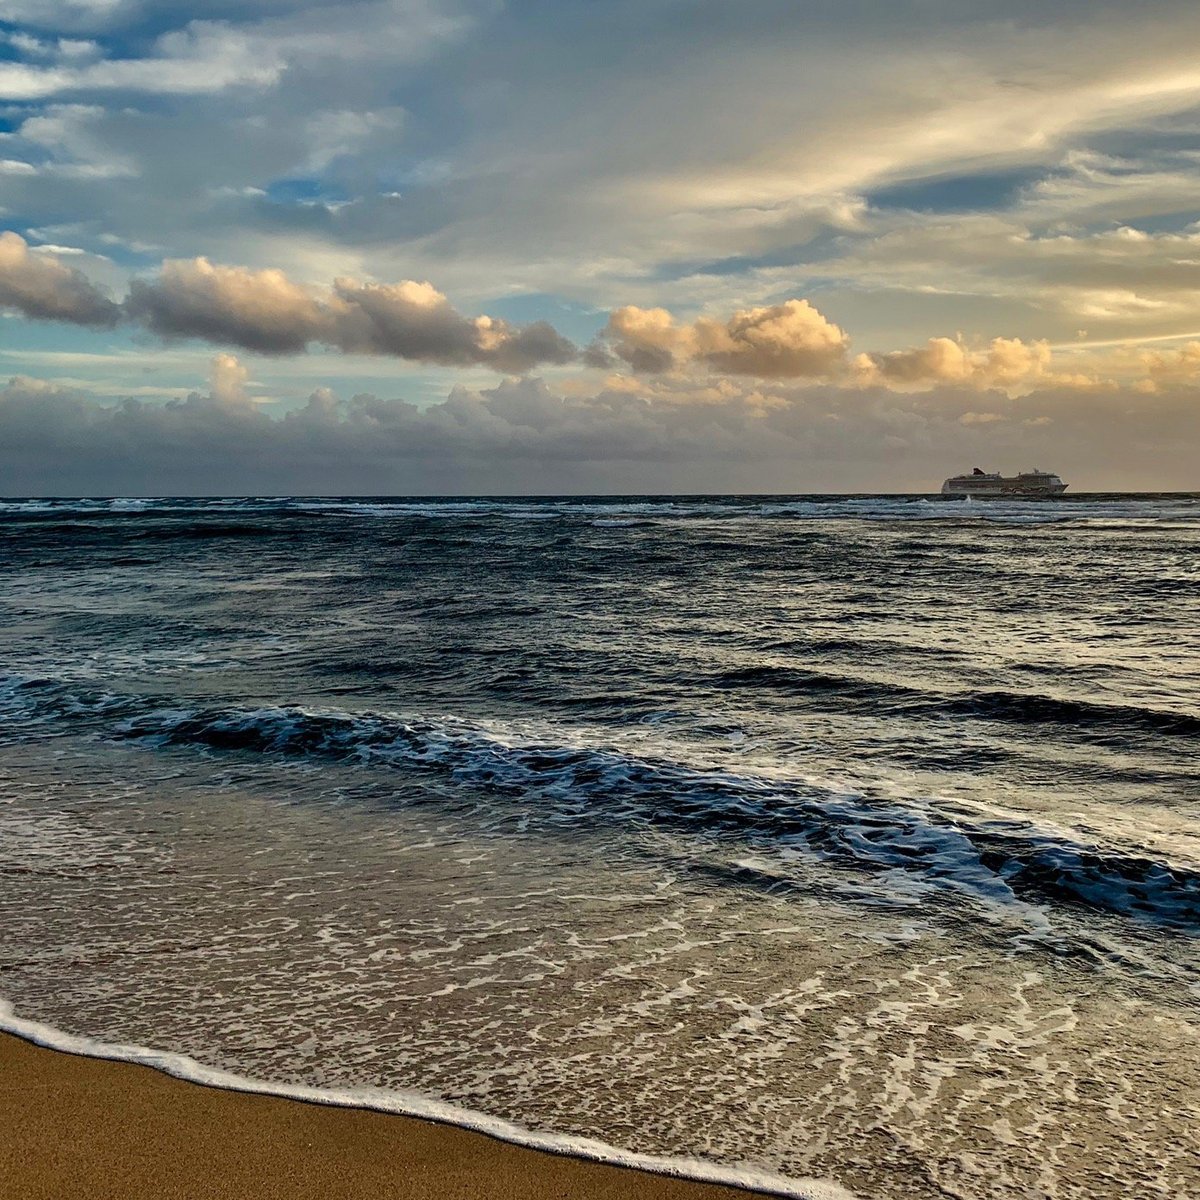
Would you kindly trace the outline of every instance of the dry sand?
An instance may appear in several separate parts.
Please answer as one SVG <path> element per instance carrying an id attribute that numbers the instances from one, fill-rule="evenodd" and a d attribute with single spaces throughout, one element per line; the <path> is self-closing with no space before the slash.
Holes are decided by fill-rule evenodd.
<path id="1" fill-rule="evenodd" d="M 747 1200 L 751 1192 L 672 1179 L 525 1149 L 458 1128 L 405 1117 L 232 1092 L 181 1081 L 142 1066 L 65 1054 L 0 1034 L 0 1196 L 7 1200 L 277 1200 L 383 1200 L 388 1197 L 556 1200 Z"/>

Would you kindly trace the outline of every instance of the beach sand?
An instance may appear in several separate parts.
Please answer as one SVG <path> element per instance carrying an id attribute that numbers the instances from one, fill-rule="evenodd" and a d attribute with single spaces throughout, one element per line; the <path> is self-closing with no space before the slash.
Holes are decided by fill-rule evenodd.
<path id="1" fill-rule="evenodd" d="M 568 1197 L 603 1200 L 745 1200 L 754 1193 L 675 1179 L 526 1149 L 458 1128 L 400 1116 L 227 1091 L 184 1082 L 143 1066 L 70 1055 L 0 1034 L 0 1197 L 27 1200 L 168 1200 L 202 1198 L 217 1200 L 381 1200 L 385 1197 L 548 1200 Z"/>

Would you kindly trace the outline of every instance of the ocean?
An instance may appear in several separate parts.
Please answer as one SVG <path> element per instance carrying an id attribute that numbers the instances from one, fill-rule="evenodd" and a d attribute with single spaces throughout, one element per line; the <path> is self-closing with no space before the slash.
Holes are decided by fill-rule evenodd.
<path id="1" fill-rule="evenodd" d="M 1200 1197 L 1200 496 L 1100 495 L 1045 502 L 946 502 L 925 497 L 748 497 L 0 500 L 0 1025 L 53 1043 L 149 1061 L 193 1078 L 432 1115 L 531 1143 L 806 1195 L 876 1199 Z"/>

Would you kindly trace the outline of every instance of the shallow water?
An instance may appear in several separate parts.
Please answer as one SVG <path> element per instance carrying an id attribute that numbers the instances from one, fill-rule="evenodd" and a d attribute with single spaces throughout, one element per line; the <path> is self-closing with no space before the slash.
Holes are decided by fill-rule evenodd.
<path id="1" fill-rule="evenodd" d="M 422 1094 L 540 1131 L 834 1181 L 863 1197 L 1200 1195 L 1200 508 L 1199 498 L 1106 496 L 1047 502 L 952 503 L 913 497 L 530 500 L 0 501 L 0 992 L 21 1016 L 101 1041 L 143 1044 L 270 1083 Z"/>

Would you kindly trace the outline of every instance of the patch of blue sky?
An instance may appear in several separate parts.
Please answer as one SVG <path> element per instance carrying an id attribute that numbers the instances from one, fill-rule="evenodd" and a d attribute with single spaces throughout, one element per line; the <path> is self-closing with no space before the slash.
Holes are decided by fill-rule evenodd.
<path id="1" fill-rule="evenodd" d="M 93 392 L 101 398 L 116 399 L 126 395 L 172 398 L 185 390 L 204 388 L 207 363 L 217 351 L 212 347 L 154 342 L 130 329 L 96 330 L 9 318 L 0 319 L 0 382 L 15 376 L 25 376 Z"/>
<path id="2" fill-rule="evenodd" d="M 1118 225 L 1152 235 L 1195 233 L 1200 225 L 1200 207 L 1194 205 L 1176 212 L 1151 215 L 1139 215 L 1136 219 L 1109 223 L 1103 228 L 1111 228 Z"/>
<path id="3" fill-rule="evenodd" d="M 1129 163 L 1142 165 L 1178 151 L 1195 151 L 1200 130 L 1200 106 L 1158 116 L 1151 123 L 1093 131 L 1088 140 L 1090 149 L 1115 159 L 1126 159 Z"/>
<path id="4" fill-rule="evenodd" d="M 35 145 L 23 144 L 10 142 L 0 148 L 0 158 L 8 159 L 27 164 L 31 167 L 38 168 L 49 162 L 53 161 L 53 157 L 43 148 Z M 6 227 L 11 227 L 12 217 L 6 217 Z"/>
<path id="5" fill-rule="evenodd" d="M 337 238 L 337 208 L 329 203 L 315 200 L 282 202 L 272 200 L 265 196 L 254 196 L 246 199 L 236 214 L 240 225 L 268 236 L 284 234 L 313 235 Z"/>
<path id="6" fill-rule="evenodd" d="M 164 257 L 158 250 L 138 249 L 104 230 L 102 224 L 90 221 L 68 226 L 56 226 L 53 221 L 47 221 L 46 214 L 37 214 L 19 209 L 4 209 L 0 202 L 0 230 L 11 230 L 24 237 L 31 247 L 47 245 L 66 246 L 108 259 L 117 267 L 132 274 L 156 268 Z M 69 257 L 62 260 L 67 266 L 79 267 L 102 287 L 109 281 L 96 277 L 92 267 Z"/>
<path id="7" fill-rule="evenodd" d="M 265 187 L 266 199 L 275 204 L 327 205 L 344 203 L 352 199 L 345 191 L 332 184 L 327 180 L 315 177 L 291 177 L 272 181 Z"/>
<path id="8" fill-rule="evenodd" d="M 496 386 L 495 372 L 447 367 L 424 367 L 385 357 L 356 356 L 346 357 L 334 351 L 318 350 L 300 359 L 280 360 L 243 355 L 242 360 L 250 369 L 255 393 L 275 398 L 280 412 L 302 407 L 314 391 L 326 387 L 343 401 L 364 393 L 387 399 L 402 399 L 422 408 L 444 401 L 454 388 L 460 386 L 478 390 Z"/>
<path id="9" fill-rule="evenodd" d="M 158 249 L 137 248 L 119 240 L 114 240 L 114 235 L 96 236 L 89 234 L 77 240 L 80 247 L 107 258 L 118 267 L 132 274 L 145 273 L 158 267 L 165 255 Z"/>
<path id="10" fill-rule="evenodd" d="M 891 185 L 866 192 L 865 199 L 871 207 L 883 210 L 889 209 L 930 213 L 957 213 L 1006 209 L 1018 201 L 1025 190 L 1048 174 L 1044 166 L 998 172 L 966 174 L 923 179 Z"/>
<path id="11" fill-rule="evenodd" d="M 40 235 L 37 216 L 31 212 L 16 208 L 8 207 L 0 200 L 0 230 L 16 232 L 24 236 L 31 244 L 51 240 Z M 2 149 L 0 149 L 0 159 L 6 157 Z"/>
<path id="12" fill-rule="evenodd" d="M 657 264 L 648 277 L 655 282 L 672 282 L 701 275 L 735 278 L 762 270 L 776 270 L 782 268 L 802 268 L 835 258 L 846 250 L 841 235 L 830 232 L 806 241 L 776 248 L 759 255 L 733 255 L 717 259 L 674 261 Z"/>
<path id="13" fill-rule="evenodd" d="M 57 37 L 102 39 L 111 51 L 110 56 L 119 58 L 137 54 L 151 40 L 192 20 L 222 19 L 206 10 L 218 8 L 217 4 L 189 3 L 182 17 L 180 0 L 161 0 L 157 3 L 77 4 L 48 4 L 38 7 L 27 6 L 20 24 L 0 21 L 0 29 L 26 33 L 49 40 Z M 234 20 L 247 17 L 247 6 L 223 2 L 224 16 Z"/>
<path id="14" fill-rule="evenodd" d="M 526 324 L 540 320 L 548 320 L 561 333 L 578 343 L 586 343 L 596 336 L 607 322 L 608 310 L 580 304 L 548 293 L 529 293 L 489 298 L 479 306 L 481 310 L 515 324 Z"/>

